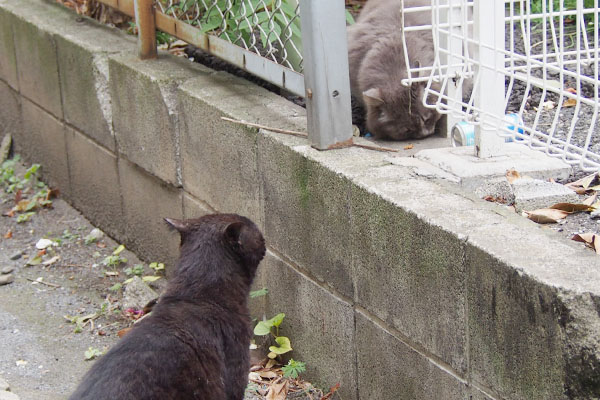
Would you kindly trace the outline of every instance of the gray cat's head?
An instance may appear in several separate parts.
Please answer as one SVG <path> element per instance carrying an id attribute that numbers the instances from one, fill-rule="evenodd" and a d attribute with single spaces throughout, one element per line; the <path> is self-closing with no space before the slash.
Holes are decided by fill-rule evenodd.
<path id="1" fill-rule="evenodd" d="M 425 83 L 415 83 L 410 87 L 405 87 L 398 85 L 370 88 L 362 93 L 363 100 L 367 111 L 367 129 L 377 138 L 399 140 L 425 137 L 433 134 L 437 121 L 442 117 L 438 112 L 423 105 L 423 98 L 425 87 Z"/>

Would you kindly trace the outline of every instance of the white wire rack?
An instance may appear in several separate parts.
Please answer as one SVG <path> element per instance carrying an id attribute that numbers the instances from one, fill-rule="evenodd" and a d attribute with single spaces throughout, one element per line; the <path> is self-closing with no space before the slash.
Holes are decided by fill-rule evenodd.
<path id="1" fill-rule="evenodd" d="M 227 41 L 271 60 L 279 64 L 298 72 L 303 71 L 302 60 L 301 35 L 298 1 L 296 0 L 156 0 L 157 7 L 162 12 L 197 27 L 204 33 L 214 34 Z"/>
<path id="2" fill-rule="evenodd" d="M 494 155 L 505 140 L 515 140 L 559 158 L 586 171 L 600 170 L 600 125 L 598 121 L 600 87 L 599 54 L 600 0 L 438 0 L 424 1 L 425 6 L 408 8 L 402 0 L 401 12 L 406 16 L 409 12 L 431 12 L 431 24 L 403 27 L 403 37 L 424 30 L 432 30 L 436 52 L 434 65 L 411 69 L 405 83 L 426 82 L 427 88 L 424 100 L 441 113 L 448 114 L 450 123 L 462 119 L 469 121 L 483 132 L 476 140 L 476 147 L 479 155 Z M 524 123 L 521 129 L 511 129 L 505 119 L 505 113 L 517 113 Z M 488 135 L 485 131 L 496 131 L 499 135 Z M 491 152 L 486 154 L 479 146 Z"/>

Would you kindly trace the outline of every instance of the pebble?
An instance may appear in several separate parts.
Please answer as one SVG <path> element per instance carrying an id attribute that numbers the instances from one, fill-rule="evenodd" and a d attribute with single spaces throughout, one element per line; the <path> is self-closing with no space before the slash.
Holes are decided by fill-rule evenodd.
<path id="1" fill-rule="evenodd" d="M 22 257 L 22 252 L 20 251 L 18 252 L 17 252 L 10 256 L 10 259 L 13 260 L 17 260 Z"/>
<path id="2" fill-rule="evenodd" d="M 591 211 L 590 217 L 593 219 L 600 219 L 600 209 L 597 209 L 592 212 Z"/>
<path id="3" fill-rule="evenodd" d="M 15 270 L 14 266 L 5 266 L 7 267 L 3 267 L 0 272 L 3 274 L 9 274 Z"/>
<path id="4" fill-rule="evenodd" d="M 0 400 L 20 400 L 19 396 L 11 392 L 7 391 L 0 391 Z"/>
<path id="5" fill-rule="evenodd" d="M 12 274 L 9 274 L 5 275 L 1 275 L 0 278 L 0 286 L 12 283 L 14 280 L 14 275 Z"/>

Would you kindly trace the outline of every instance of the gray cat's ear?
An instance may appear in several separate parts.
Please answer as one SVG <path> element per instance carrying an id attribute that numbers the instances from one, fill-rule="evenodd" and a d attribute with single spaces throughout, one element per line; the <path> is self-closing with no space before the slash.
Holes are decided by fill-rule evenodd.
<path id="1" fill-rule="evenodd" d="M 372 88 L 367 90 L 362 93 L 364 103 L 369 106 L 379 106 L 381 105 L 385 102 L 382 98 L 381 92 L 380 88 Z"/>
<path id="2" fill-rule="evenodd" d="M 164 218 L 164 221 L 172 228 L 180 232 L 180 233 L 184 233 L 188 231 L 190 229 L 189 228 L 185 220 L 174 219 L 170 218 Z"/>

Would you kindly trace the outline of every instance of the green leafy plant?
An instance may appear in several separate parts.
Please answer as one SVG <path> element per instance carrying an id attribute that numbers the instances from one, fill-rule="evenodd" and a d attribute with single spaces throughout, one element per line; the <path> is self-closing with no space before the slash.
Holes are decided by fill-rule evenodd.
<path id="1" fill-rule="evenodd" d="M 121 244 L 116 248 L 110 256 L 105 257 L 103 261 L 102 260 L 102 264 L 108 267 L 115 267 L 122 263 L 127 263 L 128 260 L 125 258 L 120 256 L 120 253 L 125 249 L 124 245 Z"/>
<path id="2" fill-rule="evenodd" d="M 165 264 L 163 263 L 153 262 L 149 264 L 149 267 L 157 273 L 158 273 L 165 270 Z"/>
<path id="3" fill-rule="evenodd" d="M 298 361 L 293 360 L 295 359 L 291 359 L 287 362 L 289 363 L 281 368 L 284 374 L 283 376 L 287 378 L 291 378 L 295 379 L 298 378 L 299 374 L 306 371 L 306 367 L 304 362 Z"/>
<path id="4" fill-rule="evenodd" d="M 254 329 L 254 334 L 258 336 L 263 336 L 271 334 L 278 346 L 269 346 L 270 353 L 268 355 L 269 358 L 273 359 L 277 357 L 277 355 L 281 355 L 286 353 L 292 351 L 291 343 L 289 338 L 279 335 L 279 328 L 285 317 L 285 313 L 279 313 L 272 318 L 267 320 L 259 321 Z"/>
<path id="5" fill-rule="evenodd" d="M 124 271 L 128 276 L 133 275 L 142 276 L 144 271 L 144 266 L 141 264 L 137 264 L 132 267 L 126 268 Z"/>
<path id="6" fill-rule="evenodd" d="M 84 352 L 85 360 L 91 360 L 95 358 L 99 357 L 104 353 L 98 349 L 91 347 L 89 347 L 88 350 L 87 350 Z"/>
<path id="7" fill-rule="evenodd" d="M 35 212 L 26 212 L 26 213 L 18 215 L 17 219 L 17 223 L 21 223 L 29 221 L 32 216 L 35 215 Z"/>
<path id="8" fill-rule="evenodd" d="M 254 298 L 264 296 L 268 294 L 268 289 L 264 288 L 262 289 L 254 291 L 251 291 L 249 295 L 251 297 L 249 298 Z"/>

